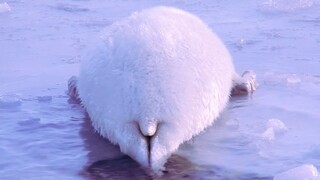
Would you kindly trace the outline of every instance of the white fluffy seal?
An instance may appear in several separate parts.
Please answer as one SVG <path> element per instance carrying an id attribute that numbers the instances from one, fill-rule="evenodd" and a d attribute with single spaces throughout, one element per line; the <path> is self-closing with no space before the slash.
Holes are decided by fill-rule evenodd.
<path id="1" fill-rule="evenodd" d="M 94 127 L 102 136 L 119 145 L 122 152 L 127 154 L 144 166 L 149 167 L 156 171 L 161 170 L 167 159 L 183 142 L 189 140 L 214 122 L 225 107 L 231 93 L 252 92 L 255 88 L 255 77 L 251 74 L 246 72 L 247 81 L 236 74 L 230 55 L 220 39 L 198 18 L 184 11 L 169 7 L 157 7 L 134 13 L 128 17 L 113 24 L 104 31 L 94 50 L 83 62 L 78 80 L 71 78 L 69 82 L 69 89 L 74 96 L 79 96 L 91 119 Z"/>

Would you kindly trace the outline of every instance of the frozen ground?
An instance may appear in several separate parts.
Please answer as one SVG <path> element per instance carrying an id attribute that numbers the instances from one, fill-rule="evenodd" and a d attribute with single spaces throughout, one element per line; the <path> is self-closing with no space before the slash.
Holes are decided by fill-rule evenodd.
<path id="1" fill-rule="evenodd" d="M 0 162 L 0 179 L 97 179 L 105 177 L 136 177 L 148 179 L 148 175 L 134 162 L 120 153 L 118 149 L 96 135 L 93 131 L 86 116 L 80 107 L 68 102 L 68 98 L 65 94 L 67 78 L 78 73 L 79 63 L 87 45 L 104 27 L 136 10 L 159 5 L 170 5 L 186 10 L 199 16 L 220 36 L 232 54 L 238 73 L 251 68 L 256 72 L 260 85 L 258 90 L 252 96 L 232 99 L 229 107 L 215 124 L 197 137 L 181 146 L 177 154 L 169 160 L 167 173 L 164 178 L 174 178 L 183 177 L 193 179 L 272 179 L 276 174 L 278 179 L 288 174 L 294 174 L 295 169 L 304 170 L 310 167 L 312 171 L 320 168 L 320 112 L 318 108 L 320 104 L 320 0 L 250 0 L 244 1 L 228 0 L 201 0 L 151 1 L 111 0 L 107 1 L 91 0 L 49 0 L 45 1 L 9 0 L 0 2 Z M 309 174 L 305 172 L 299 175 Z"/>

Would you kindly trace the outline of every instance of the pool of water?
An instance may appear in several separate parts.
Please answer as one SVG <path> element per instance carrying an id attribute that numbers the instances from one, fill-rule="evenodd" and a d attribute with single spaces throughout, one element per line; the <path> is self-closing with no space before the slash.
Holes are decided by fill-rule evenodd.
<path id="1" fill-rule="evenodd" d="M 232 98 L 228 107 L 214 125 L 181 146 L 177 152 L 171 157 L 166 165 L 167 169 L 159 179 L 272 179 L 274 175 L 304 164 L 311 164 L 320 169 L 320 112 L 318 108 L 320 104 L 320 0 L 253 0 L 242 2 L 231 0 L 202 1 L 196 0 L 179 0 L 175 1 L 163 0 L 146 1 L 112 0 L 105 2 L 94 0 L 53 0 L 43 1 L 7 0 L 0 3 L 0 179 L 99 179 L 122 178 L 152 179 L 147 170 L 142 168 L 135 162 L 120 152 L 118 147 L 113 145 L 95 133 L 85 112 L 79 105 L 71 101 L 65 93 L 69 77 L 78 73 L 81 60 L 86 48 L 105 26 L 138 10 L 158 5 L 167 5 L 181 8 L 198 16 L 210 26 L 226 44 L 233 58 L 236 68 L 239 73 L 249 69 L 254 70 L 260 86 L 255 93 L 247 97 Z M 4 2 L 10 6 L 10 10 L 1 8 Z"/>

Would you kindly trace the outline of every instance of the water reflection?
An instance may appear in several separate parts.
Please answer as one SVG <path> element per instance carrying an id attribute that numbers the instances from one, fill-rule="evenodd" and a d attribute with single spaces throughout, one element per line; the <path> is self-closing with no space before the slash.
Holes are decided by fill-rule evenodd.
<path id="1" fill-rule="evenodd" d="M 133 160 L 129 157 L 128 156 L 124 156 L 119 158 L 114 159 L 102 160 L 95 162 L 89 166 L 86 170 L 86 174 L 88 179 L 96 180 L 107 179 L 140 179 L 144 180 L 151 179 L 153 178 L 141 167 Z"/>

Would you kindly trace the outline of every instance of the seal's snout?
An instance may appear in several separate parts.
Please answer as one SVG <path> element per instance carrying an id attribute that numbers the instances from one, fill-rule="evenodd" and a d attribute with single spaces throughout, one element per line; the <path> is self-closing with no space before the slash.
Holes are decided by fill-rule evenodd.
<path id="1" fill-rule="evenodd" d="M 144 139 L 145 140 L 147 145 L 148 159 L 148 163 L 149 167 L 151 167 L 152 155 L 151 150 L 152 152 L 152 142 L 157 133 L 159 126 L 157 121 L 151 120 L 145 120 L 147 121 L 142 121 L 138 122 L 138 129 L 141 135 Z"/>

